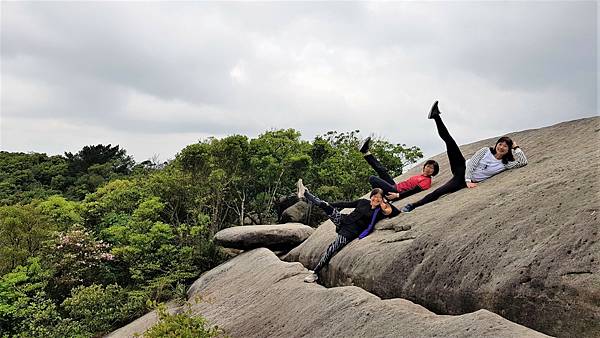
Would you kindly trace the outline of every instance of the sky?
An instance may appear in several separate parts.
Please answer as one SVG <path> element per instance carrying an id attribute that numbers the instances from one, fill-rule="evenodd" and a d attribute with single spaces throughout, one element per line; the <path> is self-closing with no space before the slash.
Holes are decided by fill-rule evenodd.
<path id="1" fill-rule="evenodd" d="M 375 135 L 391 142 L 419 146 L 427 157 L 445 151 L 432 121 L 425 118 L 433 101 L 438 100 L 443 119 L 459 145 L 511 132 L 547 126 L 564 121 L 598 115 L 598 5 L 596 1 L 364 2 L 2 2 L 1 6 L 0 75 L 0 150 L 54 154 L 79 151 L 84 145 L 105 144 L 120 145 L 139 162 L 152 158 L 171 159 L 185 146 L 207 138 L 241 134 L 254 138 L 267 130 L 289 128 L 299 130 L 306 141 L 329 131 L 361 130 L 361 136 Z"/>

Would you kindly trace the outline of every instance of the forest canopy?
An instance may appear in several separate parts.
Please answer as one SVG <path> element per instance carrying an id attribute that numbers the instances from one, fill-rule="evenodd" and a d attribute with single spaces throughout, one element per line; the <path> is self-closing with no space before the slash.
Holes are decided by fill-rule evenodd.
<path id="1" fill-rule="evenodd" d="M 205 139 L 185 147 L 171 160 L 164 163 L 148 160 L 137 164 L 120 145 L 87 145 L 76 153 L 49 156 L 45 154 L 0 152 L 0 308 L 0 337 L 26 337 L 33 336 L 56 337 L 91 337 L 109 332 L 136 318 L 166 300 L 185 297 L 186 287 L 202 273 L 221 263 L 225 257 L 212 240 L 215 233 L 224 228 L 248 223 L 269 224 L 277 222 L 276 202 L 280 197 L 294 194 L 296 180 L 301 177 L 317 195 L 329 200 L 345 200 L 359 198 L 369 190 L 367 179 L 373 172 L 356 148 L 360 131 L 340 132 L 331 131 L 310 141 L 302 140 L 299 132 L 292 129 L 267 131 L 253 139 L 240 135 Z M 401 174 L 404 167 L 416 163 L 422 156 L 421 149 L 378 139 L 373 141 L 371 150 L 394 177 Z"/>

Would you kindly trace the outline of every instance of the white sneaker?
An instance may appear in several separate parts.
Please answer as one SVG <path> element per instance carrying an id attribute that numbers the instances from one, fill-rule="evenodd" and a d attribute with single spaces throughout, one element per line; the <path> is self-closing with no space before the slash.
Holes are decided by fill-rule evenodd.
<path id="1" fill-rule="evenodd" d="M 309 270 L 310 273 L 311 274 L 304 278 L 304 282 L 309 283 L 313 283 L 317 281 L 318 279 L 318 275 L 313 272 L 314 271 Z"/>
<path id="2" fill-rule="evenodd" d="M 303 198 L 306 190 L 306 188 L 303 184 L 302 179 L 299 179 L 296 184 L 297 188 L 297 195 L 299 199 Z"/>

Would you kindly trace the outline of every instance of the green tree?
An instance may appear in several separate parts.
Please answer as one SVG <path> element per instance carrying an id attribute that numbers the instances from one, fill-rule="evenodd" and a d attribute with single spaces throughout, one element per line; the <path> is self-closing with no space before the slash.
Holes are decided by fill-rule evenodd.
<path id="1" fill-rule="evenodd" d="M 52 231 L 56 230 L 56 225 L 51 222 L 49 218 L 44 215 L 31 205 L 15 205 L 13 206 L 4 206 L 0 207 L 0 274 L 10 271 L 17 266 L 25 263 L 28 258 L 37 254 L 42 246 L 42 242 L 50 238 Z"/>
<path id="2" fill-rule="evenodd" d="M 78 337 L 91 336 L 84 330 L 76 323 L 62 317 L 58 307 L 46 293 L 45 289 L 53 273 L 42 265 L 39 258 L 31 258 L 25 266 L 18 266 L 11 272 L 4 275 L 0 278 L 0 328 L 3 335 L 18 337 Z"/>
<path id="3" fill-rule="evenodd" d="M 63 231 L 68 229 L 77 224 L 82 224 L 83 220 L 81 213 L 83 212 L 82 205 L 78 202 L 65 200 L 65 198 L 59 195 L 53 195 L 46 200 L 39 203 L 36 207 L 37 211 L 51 219 L 53 223 L 58 225 L 59 229 Z"/>
<path id="4" fill-rule="evenodd" d="M 70 297 L 64 300 L 61 306 L 65 311 L 68 317 L 80 324 L 86 331 L 91 332 L 95 335 L 106 333 L 113 329 L 116 326 L 125 324 L 134 315 L 138 312 L 137 306 L 132 306 L 127 292 L 123 288 L 116 284 L 111 284 L 106 286 L 95 284 L 88 286 L 79 286 L 72 289 Z"/>
<path id="5" fill-rule="evenodd" d="M 45 243 L 44 248 L 44 254 L 45 260 L 53 270 L 54 274 L 48 286 L 48 290 L 53 299 L 61 301 L 67 297 L 70 293 L 72 288 L 81 285 L 90 285 L 96 283 L 109 283 L 115 281 L 115 275 L 111 267 L 114 257 L 110 252 L 110 244 L 103 242 L 105 241 L 95 239 L 92 233 L 81 227 L 76 227 L 68 231 L 59 233 L 54 239 Z"/>
<path id="6" fill-rule="evenodd" d="M 311 159 L 309 155 L 311 146 L 308 142 L 300 140 L 300 133 L 292 129 L 276 130 L 269 131 L 250 141 L 251 159 L 251 170 L 250 174 L 254 182 L 254 189 L 253 194 L 254 200 L 253 207 L 259 218 L 260 223 L 275 221 L 273 206 L 277 196 L 288 194 L 293 191 L 294 182 L 310 169 Z"/>
<path id="7" fill-rule="evenodd" d="M 33 153 L 28 154 L 22 153 L 13 153 L 2 151 L 0 153 L 0 166 L 2 169 L 0 172 L 0 205 L 7 205 L 19 203 L 26 204 L 37 198 L 42 199 L 53 194 L 60 193 L 62 186 L 58 183 L 59 179 L 53 182 L 56 177 L 62 177 L 66 175 L 68 166 L 65 159 L 59 156 L 53 156 L 49 157 L 45 154 Z"/>
<path id="8" fill-rule="evenodd" d="M 312 145 L 311 157 L 313 164 L 305 180 L 315 192 L 324 198 L 331 200 L 349 200 L 358 198 L 370 190 L 367 177 L 374 174 L 373 170 L 363 158 L 362 154 L 356 149 L 360 141 L 359 130 L 354 131 L 341 133 L 334 131 L 316 137 Z M 371 151 L 389 171 L 392 176 L 401 175 L 403 167 L 416 162 L 423 155 L 417 147 L 406 148 L 406 145 L 392 144 L 382 139 L 373 139 Z"/>
<path id="9" fill-rule="evenodd" d="M 237 222 L 242 225 L 245 214 L 251 178 L 249 174 L 250 162 L 248 137 L 238 135 L 234 135 L 221 139 L 211 138 L 199 143 L 187 146 L 176 158 L 176 163 L 186 175 L 190 175 L 190 184 L 196 188 L 193 193 L 197 196 L 196 200 L 201 206 L 200 212 L 211 215 L 212 222 L 210 228 L 214 232 L 218 231 L 227 223 Z"/>
<path id="10" fill-rule="evenodd" d="M 139 182 L 135 180 L 116 179 L 98 189 L 93 193 L 87 195 L 83 201 L 83 214 L 85 221 L 85 225 L 88 229 L 92 229 L 97 235 L 103 229 L 112 225 L 116 222 L 120 224 L 125 221 L 126 222 L 142 200 L 147 196 Z"/>

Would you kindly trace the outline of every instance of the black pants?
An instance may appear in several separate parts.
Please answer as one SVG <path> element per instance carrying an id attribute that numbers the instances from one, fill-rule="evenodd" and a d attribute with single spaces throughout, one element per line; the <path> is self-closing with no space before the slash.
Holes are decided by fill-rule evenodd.
<path id="1" fill-rule="evenodd" d="M 328 247 L 325 253 L 321 258 L 317 265 L 314 269 L 314 274 L 318 274 L 323 267 L 328 264 L 332 257 L 336 255 L 342 248 L 348 244 L 352 240 L 338 234 L 335 240 Z"/>
<path id="2" fill-rule="evenodd" d="M 332 257 L 336 254 L 346 245 L 352 240 L 350 239 L 338 234 L 335 240 L 328 247 L 326 251 L 318 263 L 314 270 L 314 273 L 318 274 L 321 269 L 330 261 Z M 339 209 L 334 208 L 324 201 L 320 199 L 316 196 L 305 190 L 304 196 L 308 201 L 322 208 L 336 227 L 337 229 L 341 224 L 341 219 L 342 215 Z"/>
<path id="3" fill-rule="evenodd" d="M 337 228 L 341 225 L 341 219 L 342 215 L 339 209 L 334 208 L 326 202 L 320 199 L 316 196 L 312 194 L 308 191 L 305 191 L 304 196 L 308 201 L 315 205 L 316 205 L 322 209 Z"/>
<path id="4" fill-rule="evenodd" d="M 384 192 L 385 196 L 391 192 L 398 193 L 395 181 L 389 174 L 386 168 L 371 154 L 365 156 L 365 159 L 376 172 L 377 172 L 378 176 L 369 176 L 369 182 L 373 188 L 381 188 Z"/>
<path id="5" fill-rule="evenodd" d="M 450 180 L 443 185 L 416 202 L 412 203 L 413 209 L 436 200 L 443 195 L 455 192 L 466 187 L 465 178 L 466 165 L 465 164 L 465 159 L 458 146 L 449 133 L 442 121 L 439 115 L 434 118 L 439 135 L 446 144 L 447 154 L 453 176 Z"/>

